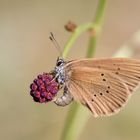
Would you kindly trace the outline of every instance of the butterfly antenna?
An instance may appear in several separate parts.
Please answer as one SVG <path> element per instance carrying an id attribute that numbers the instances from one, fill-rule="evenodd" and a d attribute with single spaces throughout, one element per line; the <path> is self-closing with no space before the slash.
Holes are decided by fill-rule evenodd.
<path id="1" fill-rule="evenodd" d="M 59 44 L 56 40 L 52 32 L 50 32 L 50 38 L 49 36 L 50 39 L 53 43 L 55 47 L 58 51 L 60 56 L 62 57 L 62 52 L 61 48 Z"/>

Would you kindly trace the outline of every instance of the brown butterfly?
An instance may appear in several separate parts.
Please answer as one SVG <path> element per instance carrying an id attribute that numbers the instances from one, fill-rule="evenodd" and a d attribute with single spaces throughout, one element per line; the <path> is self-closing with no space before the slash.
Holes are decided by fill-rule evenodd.
<path id="1" fill-rule="evenodd" d="M 140 61 L 128 58 L 111 58 L 107 59 L 87 59 L 75 60 L 68 62 L 66 62 L 62 59 L 58 59 L 54 70 L 55 76 L 59 84 L 63 85 L 64 89 L 64 94 L 60 97 L 55 99 L 54 103 L 55 103 L 60 106 L 64 106 L 69 104 L 73 99 L 80 102 L 81 103 L 88 108 L 89 108 L 95 117 L 102 116 L 108 116 L 118 112 L 127 102 L 136 88 L 140 82 Z"/>

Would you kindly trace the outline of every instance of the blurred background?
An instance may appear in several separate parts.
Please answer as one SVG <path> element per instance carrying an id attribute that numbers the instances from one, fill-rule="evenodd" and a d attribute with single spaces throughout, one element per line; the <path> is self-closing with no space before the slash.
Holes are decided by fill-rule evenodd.
<path id="1" fill-rule="evenodd" d="M 69 38 L 71 34 L 64 29 L 64 25 L 69 21 L 73 21 L 78 25 L 92 21 L 94 17 L 98 2 L 98 0 L 73 0 L 69 1 L 65 0 L 6 0 L 0 0 L 0 140 L 59 140 L 64 124 L 68 110 L 70 106 L 64 108 L 58 107 L 52 103 L 44 104 L 38 104 L 33 101 L 29 93 L 29 85 L 36 76 L 38 74 L 44 72 L 48 72 L 54 68 L 58 53 L 49 39 L 49 33 L 53 32 L 63 50 L 63 47 Z M 140 28 L 140 1 L 138 0 L 133 1 L 131 0 L 124 1 L 120 0 L 114 1 L 109 0 L 108 3 L 103 29 L 97 50 L 96 57 L 110 57 L 121 47 L 127 44 L 132 46 L 136 50 L 133 57 L 136 58 L 140 58 L 140 53 L 139 49 L 140 45 L 140 36 L 139 32 Z M 86 126 L 86 127 L 80 137 L 80 140 L 92 140 L 96 139 L 103 140 L 140 140 L 140 112 L 139 108 L 140 104 L 140 89 L 139 89 L 125 108 L 118 115 L 110 117 L 96 119 L 91 117 Z M 67 59 L 70 60 L 85 57 L 87 46 L 87 42 L 88 40 L 87 35 L 82 35 L 71 50 Z"/>

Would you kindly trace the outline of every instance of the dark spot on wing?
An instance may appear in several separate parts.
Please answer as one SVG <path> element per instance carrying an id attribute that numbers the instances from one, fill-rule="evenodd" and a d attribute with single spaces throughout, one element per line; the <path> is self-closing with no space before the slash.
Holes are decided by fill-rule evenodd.
<path id="1" fill-rule="evenodd" d="M 116 72 L 116 74 L 119 74 L 119 72 Z"/>
<path id="2" fill-rule="evenodd" d="M 101 75 L 102 76 L 104 76 L 103 72 Z"/>
<path id="3" fill-rule="evenodd" d="M 108 89 L 106 92 L 107 93 L 109 93 Z"/>
<path id="4" fill-rule="evenodd" d="M 119 70 L 120 70 L 119 66 L 118 69 Z"/>
<path id="5" fill-rule="evenodd" d="M 101 97 L 103 94 L 104 93 L 100 93 Z"/>
<path id="6" fill-rule="evenodd" d="M 120 104 L 117 105 L 120 107 L 122 107 L 122 105 Z"/>
<path id="7" fill-rule="evenodd" d="M 106 79 L 103 79 L 103 81 L 106 81 Z"/>

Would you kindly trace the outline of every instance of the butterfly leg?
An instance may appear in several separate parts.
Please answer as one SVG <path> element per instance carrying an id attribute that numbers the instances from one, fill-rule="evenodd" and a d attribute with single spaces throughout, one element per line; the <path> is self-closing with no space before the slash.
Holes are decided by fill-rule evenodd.
<path id="1" fill-rule="evenodd" d="M 62 96 L 54 100 L 54 103 L 59 106 L 65 106 L 69 104 L 73 101 L 73 97 L 68 90 L 66 86 L 64 88 L 64 92 Z"/>

